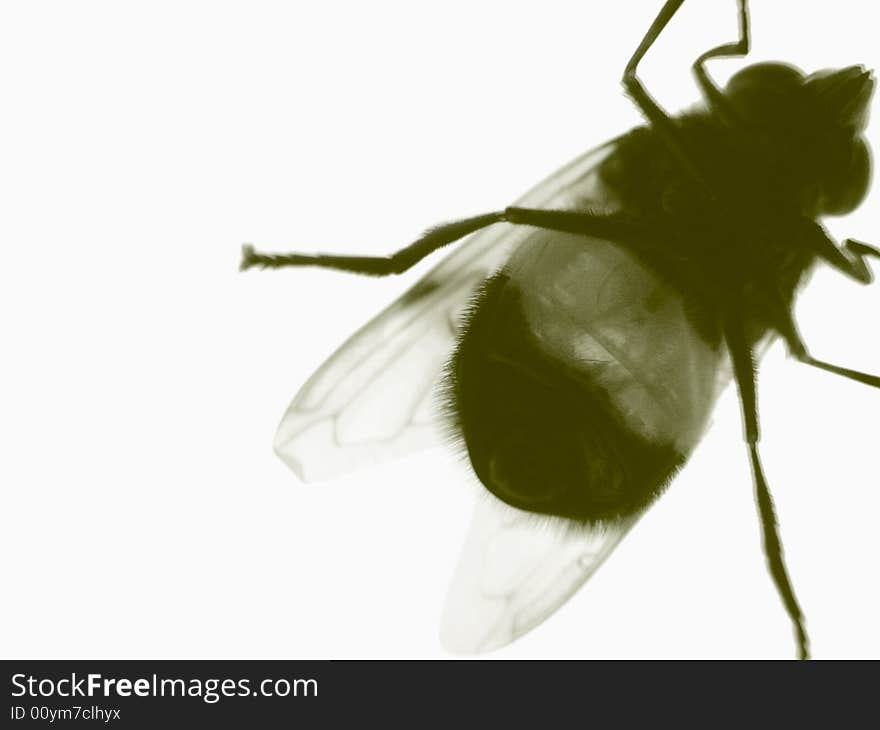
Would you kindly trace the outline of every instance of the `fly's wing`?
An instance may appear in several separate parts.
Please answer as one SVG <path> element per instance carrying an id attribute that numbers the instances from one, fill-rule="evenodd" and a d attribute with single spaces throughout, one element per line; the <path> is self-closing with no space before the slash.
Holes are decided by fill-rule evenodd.
<path id="1" fill-rule="evenodd" d="M 639 519 L 639 514 L 602 527 L 564 525 L 561 520 L 542 519 L 507 505 L 486 492 L 477 504 L 448 594 L 440 631 L 441 641 L 448 650 L 457 654 L 476 654 L 499 649 L 535 628 L 562 606 L 597 570 Z M 704 396 L 712 404 L 732 378 L 729 363 L 722 359 L 713 380 L 705 370 Z M 762 356 L 772 342 L 768 337 L 757 345 L 756 352 Z"/>
<path id="2" fill-rule="evenodd" d="M 703 434 L 712 407 L 718 395 L 723 352 L 701 336 L 680 293 L 640 263 L 622 247 L 606 241 L 533 230 L 505 267 L 510 282 L 518 288 L 522 310 L 543 350 L 605 392 L 627 428 L 653 443 L 666 444 L 683 458 L 688 456 Z M 516 510 L 488 495 L 478 504 L 448 597 L 440 637 L 448 649 L 457 653 L 476 653 L 500 648 L 539 625 L 557 609 L 595 572 L 637 520 L 637 516 L 600 526 L 575 525 L 556 518 L 543 518 Z"/>
<path id="3" fill-rule="evenodd" d="M 433 392 L 455 344 L 460 315 L 483 280 L 497 270 L 527 237 L 531 229 L 497 224 L 470 237 L 398 299 L 348 339 L 301 388 L 283 416 L 274 441 L 275 452 L 305 482 L 328 477 L 365 465 L 379 462 L 442 442 L 442 432 Z M 564 166 L 517 201 L 517 205 L 531 207 L 612 209 L 613 203 L 599 180 L 597 165 L 615 148 L 615 139 Z"/>
<path id="4" fill-rule="evenodd" d="M 449 651 L 459 654 L 481 653 L 501 648 L 539 625 L 567 601 L 599 567 L 636 522 L 637 517 L 631 517 L 607 526 L 597 527 L 565 525 L 559 520 L 542 520 L 534 515 L 512 508 L 487 493 L 478 503 L 448 595 L 440 630 L 441 641 Z"/>

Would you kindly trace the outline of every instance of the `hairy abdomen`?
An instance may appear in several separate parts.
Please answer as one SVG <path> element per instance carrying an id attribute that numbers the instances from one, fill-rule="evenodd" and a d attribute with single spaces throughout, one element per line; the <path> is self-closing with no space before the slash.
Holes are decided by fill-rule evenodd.
<path id="1" fill-rule="evenodd" d="M 498 498 L 526 510 L 594 522 L 634 513 L 657 496 L 699 440 L 716 394 L 720 349 L 697 331 L 683 296 L 616 244 L 578 236 L 549 234 L 520 248 L 501 272 L 487 283 L 475 303 L 450 366 L 448 385 L 450 411 L 479 479 Z"/>

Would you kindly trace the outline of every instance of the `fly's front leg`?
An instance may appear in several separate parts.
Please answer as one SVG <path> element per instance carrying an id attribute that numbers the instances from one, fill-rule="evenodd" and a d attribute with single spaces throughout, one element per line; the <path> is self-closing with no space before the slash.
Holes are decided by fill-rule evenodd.
<path id="1" fill-rule="evenodd" d="M 813 221 L 806 220 L 802 221 L 801 242 L 810 252 L 849 277 L 863 284 L 868 284 L 872 282 L 873 276 L 867 262 L 868 257 L 880 258 L 880 249 L 854 239 L 846 239 L 841 249 L 821 226 Z"/>
<path id="2" fill-rule="evenodd" d="M 676 132 L 670 117 L 653 99 L 644 88 L 637 75 L 637 68 L 642 59 L 685 0 L 668 0 L 663 7 L 627 64 L 623 74 L 622 83 L 628 94 L 653 125 L 670 140 L 675 140 Z"/>
<path id="3" fill-rule="evenodd" d="M 867 244 L 851 239 L 846 239 L 841 250 L 828 238 L 829 245 L 822 245 L 819 254 L 825 261 L 849 277 L 863 284 L 870 284 L 873 280 L 873 274 L 867 263 L 867 257 L 873 257 L 880 258 L 880 250 Z"/>
<path id="4" fill-rule="evenodd" d="M 693 65 L 693 70 L 700 88 L 704 95 L 709 106 L 727 121 L 732 121 L 736 118 L 726 98 L 709 76 L 705 68 L 706 61 L 715 58 L 734 57 L 748 55 L 750 48 L 750 40 L 748 6 L 748 0 L 737 0 L 740 38 L 735 42 L 724 44 L 709 50 L 699 56 Z"/>
<path id="5" fill-rule="evenodd" d="M 856 279 L 863 283 L 867 284 L 871 283 L 873 279 L 873 275 L 865 260 L 869 257 L 880 258 L 880 249 L 861 242 L 854 239 L 846 239 L 844 242 L 844 250 L 851 255 L 849 262 L 849 267 Z"/>
<path id="6" fill-rule="evenodd" d="M 638 65 L 671 19 L 682 5 L 685 0 L 667 0 L 627 64 L 623 74 L 622 83 L 627 93 L 655 129 L 686 172 L 698 183 L 707 188 L 705 179 L 694 162 L 688 155 L 682 145 L 678 128 L 675 122 L 646 91 L 637 74 Z"/>

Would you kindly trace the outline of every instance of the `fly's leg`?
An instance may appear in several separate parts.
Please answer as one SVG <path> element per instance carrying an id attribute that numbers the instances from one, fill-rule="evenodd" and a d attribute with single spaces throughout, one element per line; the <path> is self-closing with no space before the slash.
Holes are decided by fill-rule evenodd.
<path id="1" fill-rule="evenodd" d="M 793 357 L 803 363 L 850 379 L 874 387 L 880 388 L 880 377 L 829 363 L 812 357 L 802 339 L 790 310 L 780 305 L 777 309 L 776 327 Z M 851 260 L 846 258 L 849 267 L 846 272 L 861 282 L 869 283 L 873 277 L 863 258 L 867 254 L 880 257 L 880 251 L 872 247 L 848 239 L 845 243 L 845 249 L 855 257 Z M 835 247 L 833 248 L 843 256 L 842 252 Z"/>
<path id="2" fill-rule="evenodd" d="M 843 251 L 834 247 L 834 251 L 828 250 L 826 260 L 847 275 L 863 284 L 870 284 L 873 280 L 873 275 L 867 263 L 867 257 L 880 258 L 880 249 L 858 241 L 854 239 L 846 239 L 843 244 Z"/>
<path id="3" fill-rule="evenodd" d="M 750 40 L 748 6 L 748 0 L 737 0 L 740 38 L 735 42 L 721 45 L 707 51 L 698 57 L 692 67 L 698 83 L 710 108 L 714 110 L 726 120 L 731 121 L 735 119 L 735 115 L 726 98 L 709 76 L 705 68 L 706 61 L 716 58 L 743 56 L 747 55 L 750 49 Z"/>
<path id="4" fill-rule="evenodd" d="M 744 435 L 749 451 L 758 508 L 761 520 L 764 550 L 772 577 L 794 627 L 800 659 L 809 658 L 809 641 L 804 624 L 805 620 L 786 569 L 773 502 L 760 459 L 758 445 L 760 436 L 758 416 L 754 358 L 752 350 L 746 339 L 741 323 L 732 317 L 725 324 L 725 337 L 731 357 L 735 379 L 739 393 L 744 425 Z"/>
<path id="5" fill-rule="evenodd" d="M 809 251 L 849 277 L 863 284 L 870 284 L 873 280 L 873 275 L 867 263 L 869 257 L 880 258 L 880 249 L 854 239 L 846 239 L 841 249 L 822 227 L 813 221 L 802 221 L 801 242 Z"/>
<path id="6" fill-rule="evenodd" d="M 880 388 L 880 377 L 851 369 L 838 366 L 815 358 L 810 355 L 806 346 L 802 339 L 790 310 L 780 307 L 780 313 L 777 318 L 777 328 L 793 357 L 803 363 L 873 387 Z"/>
<path id="7" fill-rule="evenodd" d="M 656 239 L 656 231 L 653 227 L 640 224 L 628 218 L 616 214 L 602 215 L 565 211 L 539 210 L 514 207 L 509 207 L 504 210 L 441 225 L 429 230 L 419 239 L 389 256 L 372 257 L 298 253 L 268 254 L 257 252 L 250 244 L 243 247 L 240 269 L 245 270 L 253 267 L 272 268 L 315 266 L 374 276 L 386 276 L 404 272 L 433 252 L 474 232 L 493 224 L 503 222 L 583 235 L 599 237 L 626 245 L 636 245 L 640 241 L 647 242 Z"/>
<path id="8" fill-rule="evenodd" d="M 638 77 L 637 72 L 638 65 L 674 15 L 681 6 L 685 0 L 667 0 L 627 64 L 623 74 L 622 83 L 628 94 L 652 124 L 658 129 L 670 140 L 674 140 L 677 134 L 671 119 L 668 115 L 647 92 Z"/>
<path id="9" fill-rule="evenodd" d="M 683 148 L 676 123 L 647 92 L 637 75 L 637 66 L 685 0 L 667 0 L 627 64 L 623 73 L 622 82 L 626 92 L 661 136 L 667 146 L 690 176 L 705 188 L 705 178 Z"/>
<path id="10" fill-rule="evenodd" d="M 504 212 L 495 212 L 438 226 L 429 230 L 419 239 L 389 256 L 350 256 L 327 254 L 303 254 L 299 253 L 267 254 L 257 252 L 250 244 L 243 247 L 240 268 L 243 271 L 253 267 L 272 268 L 315 266 L 374 276 L 384 276 L 402 273 L 438 249 L 485 227 L 504 220 Z"/>

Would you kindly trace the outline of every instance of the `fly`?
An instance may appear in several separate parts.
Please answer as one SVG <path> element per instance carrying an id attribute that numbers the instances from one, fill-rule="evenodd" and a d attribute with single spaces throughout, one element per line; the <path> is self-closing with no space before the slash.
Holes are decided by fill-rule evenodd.
<path id="1" fill-rule="evenodd" d="M 302 478 L 314 478 L 409 451 L 422 445 L 438 419 L 464 446 L 475 475 L 494 498 L 481 502 L 449 599 L 443 631 L 448 646 L 474 652 L 501 646 L 537 625 L 579 588 L 673 479 L 700 441 L 716 398 L 729 379 L 736 383 L 768 568 L 792 624 L 799 657 L 810 656 L 805 619 L 787 572 L 771 494 L 761 462 L 755 365 L 769 340 L 779 336 L 799 362 L 878 388 L 880 378 L 813 358 L 798 331 L 792 311 L 798 288 L 815 264 L 831 265 L 859 284 L 873 280 L 866 259 L 880 256 L 880 249 L 851 238 L 838 245 L 818 221 L 823 216 L 852 212 L 870 187 L 870 157 L 864 133 L 875 80 L 862 66 L 805 74 L 788 64 L 766 63 L 746 66 L 720 89 L 706 71 L 707 60 L 749 54 L 748 0 L 738 0 L 739 38 L 701 54 L 692 66 L 705 104 L 697 110 L 672 117 L 656 103 L 639 80 L 638 65 L 685 0 L 667 0 L 623 71 L 623 87 L 648 122 L 576 159 L 506 209 L 436 226 L 410 245 L 386 257 L 262 253 L 245 245 L 241 267 L 317 266 L 373 276 L 400 274 L 438 249 L 471 236 L 402 297 L 350 338 L 301 389 L 280 423 L 275 450 Z M 536 529 L 535 514 L 560 523 L 565 529 Z M 432 399 L 439 386 L 441 408 Z"/>

